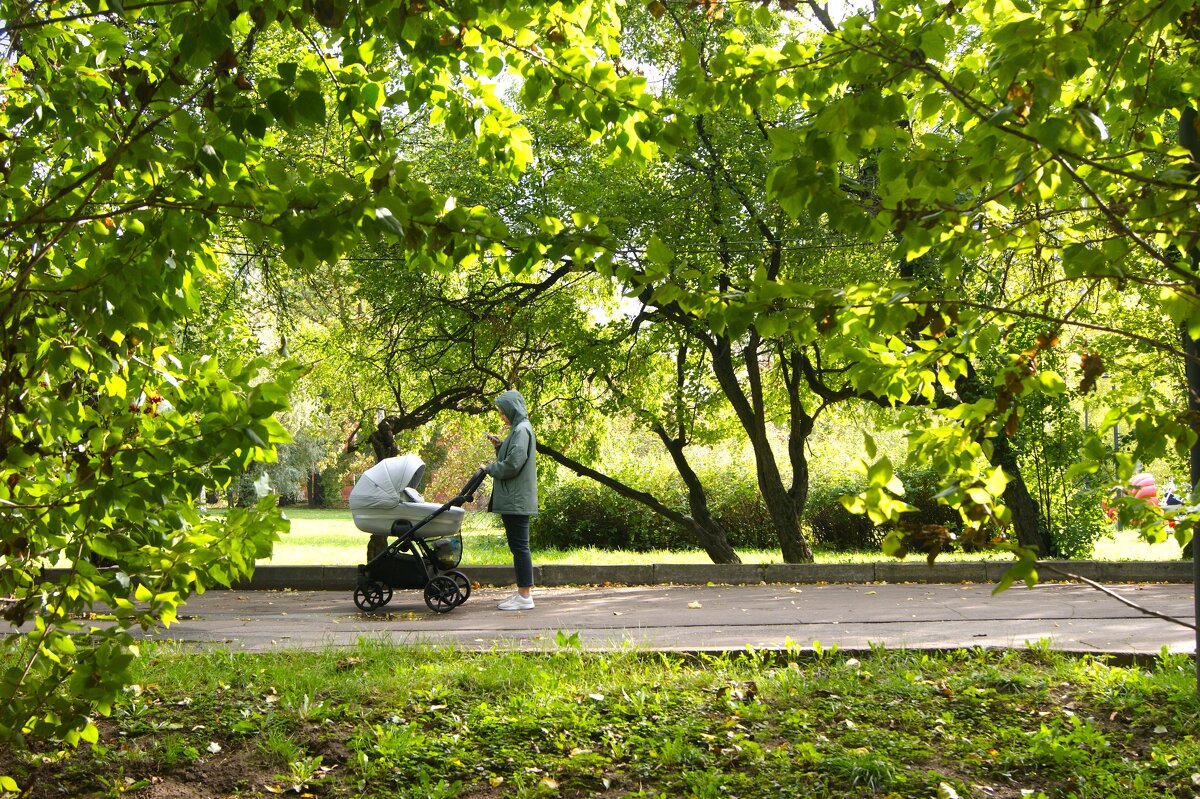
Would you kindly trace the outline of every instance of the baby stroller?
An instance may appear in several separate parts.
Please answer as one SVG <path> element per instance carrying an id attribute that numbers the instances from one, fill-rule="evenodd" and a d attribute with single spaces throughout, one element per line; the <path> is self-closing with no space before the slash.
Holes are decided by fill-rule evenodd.
<path id="1" fill-rule="evenodd" d="M 359 567 L 354 602 L 361 611 L 371 612 L 389 603 L 396 588 L 423 589 L 425 604 L 435 612 L 446 613 L 466 601 L 471 592 L 471 582 L 465 574 L 456 570 L 462 555 L 461 523 L 465 514 L 462 505 L 471 501 L 487 474 L 483 469 L 477 470 L 457 496 L 443 504 L 425 502 L 417 490 L 424 475 L 425 465 L 417 455 L 405 455 L 385 459 L 369 469 L 358 479 L 348 498 L 355 526 L 365 532 L 397 538 Z"/>

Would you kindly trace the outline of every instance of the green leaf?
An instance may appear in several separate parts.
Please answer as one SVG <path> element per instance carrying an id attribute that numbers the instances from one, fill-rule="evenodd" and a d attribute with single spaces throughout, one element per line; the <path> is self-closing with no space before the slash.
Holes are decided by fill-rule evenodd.
<path id="1" fill-rule="evenodd" d="M 68 359 L 72 366 L 83 371 L 90 371 L 92 367 L 92 363 L 87 353 L 77 348 L 71 348 L 68 352 Z"/>
<path id="2" fill-rule="evenodd" d="M 868 468 L 867 475 L 868 483 L 872 486 L 877 486 L 881 487 L 885 486 L 892 481 L 894 474 L 893 466 L 889 458 L 885 456 L 871 464 Z"/>
<path id="3" fill-rule="evenodd" d="M 276 68 L 281 79 L 285 85 L 290 86 L 294 84 L 297 74 L 298 64 L 294 62 L 280 62 Z"/>
<path id="4" fill-rule="evenodd" d="M 1042 391 L 1047 394 L 1052 396 L 1059 395 L 1066 393 L 1067 387 L 1063 378 L 1055 372 L 1051 371 L 1040 371 L 1037 375 L 1037 381 Z"/>
<path id="5" fill-rule="evenodd" d="M 211 144 L 204 144 L 200 148 L 197 154 L 197 161 L 204 167 L 206 171 L 215 176 L 221 175 L 224 170 L 224 160 L 221 156 Z"/>
<path id="6" fill-rule="evenodd" d="M 650 262 L 657 265 L 667 265 L 674 259 L 674 252 L 656 235 L 652 235 L 648 244 L 646 254 Z"/>
<path id="7" fill-rule="evenodd" d="M 375 209 L 375 219 L 382 225 L 385 230 L 398 236 L 403 236 L 405 232 L 404 228 L 392 213 L 391 209 L 384 207 L 379 207 Z"/>
<path id="8" fill-rule="evenodd" d="M 314 90 L 303 90 L 298 93 L 294 102 L 294 108 L 299 117 L 303 120 L 319 125 L 325 123 L 326 111 L 324 96 L 321 92 Z"/>
<path id="9" fill-rule="evenodd" d="M 987 475 L 985 484 L 987 493 L 994 497 L 1002 497 L 1010 479 L 1002 467 L 997 466 L 990 470 Z"/>
<path id="10" fill-rule="evenodd" d="M 267 121 L 261 116 L 256 113 L 252 113 L 246 117 L 245 126 L 246 131 L 256 138 L 261 139 L 265 137 L 267 132 Z"/>
<path id="11" fill-rule="evenodd" d="M 786 317 L 780 314 L 762 314 L 757 317 L 755 323 L 755 328 L 762 337 L 769 339 L 778 337 L 788 329 L 788 321 Z"/>
<path id="12" fill-rule="evenodd" d="M 266 99 L 267 107 L 276 120 L 286 123 L 291 119 L 293 112 L 291 98 L 285 90 L 281 89 L 268 95 Z"/>
<path id="13" fill-rule="evenodd" d="M 1095 138 L 1102 142 L 1107 140 L 1109 137 L 1108 129 L 1104 122 L 1096 112 L 1089 108 L 1080 106 L 1075 108 L 1075 114 L 1078 121 L 1083 129 L 1090 137 Z"/>

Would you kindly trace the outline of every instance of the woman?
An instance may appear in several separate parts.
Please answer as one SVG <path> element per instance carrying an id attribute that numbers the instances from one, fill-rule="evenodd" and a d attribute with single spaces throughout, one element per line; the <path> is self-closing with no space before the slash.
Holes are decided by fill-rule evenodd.
<path id="1" fill-rule="evenodd" d="M 498 604 L 498 609 L 507 611 L 532 609 L 533 566 L 529 542 L 529 518 L 538 511 L 537 477 L 535 457 L 536 441 L 523 396 L 513 389 L 499 395 L 495 401 L 504 423 L 511 427 L 504 439 L 488 433 L 489 439 L 497 449 L 495 462 L 483 467 L 494 480 L 489 510 L 501 514 L 516 573 L 517 593 Z"/>

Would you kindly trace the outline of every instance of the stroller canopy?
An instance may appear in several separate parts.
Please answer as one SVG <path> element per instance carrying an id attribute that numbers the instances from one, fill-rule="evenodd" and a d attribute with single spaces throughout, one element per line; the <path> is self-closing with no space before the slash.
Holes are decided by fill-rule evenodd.
<path id="1" fill-rule="evenodd" d="M 417 455 L 410 454 L 385 459 L 369 469 L 359 478 L 349 496 L 349 508 L 354 509 L 379 508 L 394 508 L 405 499 L 405 488 L 417 490 L 424 475 L 425 465 Z"/>

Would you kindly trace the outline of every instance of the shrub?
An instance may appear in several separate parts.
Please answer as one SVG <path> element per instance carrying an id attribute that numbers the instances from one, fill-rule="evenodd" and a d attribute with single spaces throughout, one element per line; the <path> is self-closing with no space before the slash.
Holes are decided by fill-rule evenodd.
<path id="1" fill-rule="evenodd" d="M 778 538 L 766 506 L 758 490 L 756 477 L 751 469 L 728 466 L 720 469 L 714 468 L 703 469 L 698 472 L 707 492 L 710 511 L 723 527 L 733 548 L 768 549 L 778 547 Z"/>
<path id="2" fill-rule="evenodd" d="M 542 491 L 541 511 L 531 522 L 531 544 L 535 549 L 589 547 L 643 551 L 654 549 L 685 549 L 691 546 L 677 526 L 640 503 L 625 498 L 594 481 L 582 479 L 568 479 Z"/>
<path id="3" fill-rule="evenodd" d="M 1065 498 L 1061 512 L 1063 518 L 1061 523 L 1052 527 L 1053 556 L 1068 559 L 1077 559 L 1088 558 L 1093 554 L 1095 542 L 1109 531 L 1109 523 L 1103 512 L 1099 492 L 1092 490 L 1079 490 Z"/>
<path id="4" fill-rule="evenodd" d="M 815 545 L 823 546 L 835 551 L 870 551 L 879 549 L 888 527 L 876 527 L 867 516 L 852 514 L 841 504 L 840 497 L 859 493 L 866 488 L 865 479 L 859 474 L 844 474 L 824 479 L 815 476 L 810 488 L 805 517 Z M 937 478 L 933 472 L 923 469 L 899 471 L 898 475 L 905 486 L 904 500 L 917 509 L 904 515 L 903 522 L 918 525 L 940 525 L 957 534 L 961 530 L 961 521 L 956 511 L 938 502 L 935 497 L 939 490 Z"/>
<path id="5" fill-rule="evenodd" d="M 921 526 L 933 525 L 943 527 L 957 536 L 962 533 L 962 519 L 957 511 L 939 502 L 935 497 L 941 490 L 937 475 L 929 469 L 908 469 L 900 471 L 899 475 L 905 486 L 904 500 L 917 509 L 905 514 L 903 519 L 905 523 Z M 919 546 L 912 551 L 922 551 Z M 948 547 L 951 551 L 957 547 Z"/>
<path id="6" fill-rule="evenodd" d="M 646 507 L 588 479 L 570 478 L 542 488 L 542 511 L 531 523 L 531 544 L 539 549 L 585 547 L 638 551 L 695 549 L 697 545 L 689 532 Z M 708 465 L 697 469 L 708 496 L 710 511 L 724 528 L 734 549 L 775 549 L 779 540 L 758 489 L 755 475 L 749 467 Z M 863 477 L 852 472 L 833 475 L 813 475 L 804 516 L 813 545 L 839 551 L 878 551 L 886 530 L 875 526 L 867 516 L 852 514 L 839 502 L 842 495 L 859 493 L 864 487 Z M 906 501 L 919 508 L 905 519 L 917 524 L 939 524 L 956 533 L 961 527 L 956 512 L 933 499 L 938 489 L 935 476 L 926 470 L 900 474 L 906 485 Z M 687 494 L 677 475 L 664 465 L 643 465 L 637 475 L 619 474 L 613 476 L 654 495 L 663 503 L 687 514 Z"/>
<path id="7" fill-rule="evenodd" d="M 857 475 L 840 475 L 832 479 L 821 480 L 815 477 L 810 485 L 804 516 L 813 539 L 813 544 L 837 551 L 857 551 L 880 548 L 882 534 L 867 516 L 849 513 L 840 501 L 841 496 L 857 494 L 866 488 L 862 477 Z"/>
<path id="8" fill-rule="evenodd" d="M 531 544 L 538 548 L 590 547 L 636 551 L 694 549 L 697 545 L 689 531 L 673 523 L 641 503 L 626 498 L 592 480 L 571 478 L 543 489 L 541 513 L 531 523 Z M 753 474 L 727 467 L 723 469 L 707 468 L 699 473 L 708 494 L 710 512 L 725 528 L 730 544 L 735 548 L 771 548 L 778 543 L 765 506 L 759 495 Z M 615 476 L 651 494 L 670 507 L 688 514 L 686 490 L 679 478 L 668 470 L 651 468 L 638 475 L 636 480 L 630 475 Z"/>

